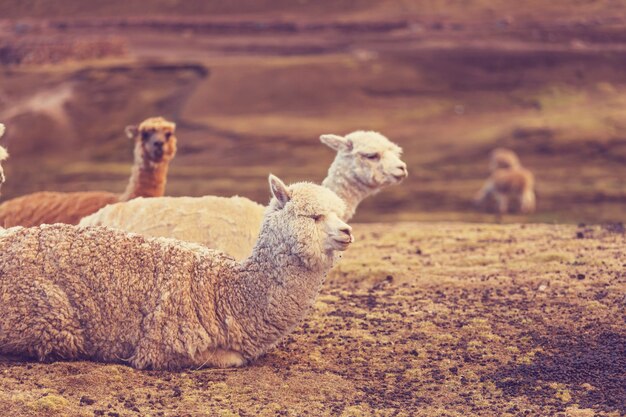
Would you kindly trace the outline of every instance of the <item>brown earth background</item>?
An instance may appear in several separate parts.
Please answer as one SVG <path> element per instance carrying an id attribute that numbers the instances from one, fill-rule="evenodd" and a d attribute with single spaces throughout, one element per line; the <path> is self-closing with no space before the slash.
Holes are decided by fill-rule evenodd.
<path id="1" fill-rule="evenodd" d="M 539 211 L 533 216 L 512 221 L 569 222 L 624 221 L 626 197 L 626 2 L 610 0 L 506 1 L 457 0 L 439 1 L 243 1 L 233 2 L 185 0 L 84 2 L 4 0 L 0 5 L 0 119 L 9 126 L 5 142 L 12 153 L 4 199 L 38 190 L 124 189 L 131 161 L 131 145 L 123 136 L 123 127 L 157 114 L 177 121 L 181 150 L 171 169 L 168 195 L 240 194 L 264 203 L 268 198 L 266 176 L 270 171 L 288 180 L 322 180 L 334 153 L 318 143 L 319 134 L 374 128 L 404 147 L 411 177 L 405 183 L 363 203 L 355 221 L 424 220 L 493 220 L 472 208 L 471 197 L 486 175 L 486 154 L 496 146 L 511 146 L 537 175 Z"/>
<path id="2" fill-rule="evenodd" d="M 158 114 L 178 122 L 179 152 L 170 169 L 168 195 L 240 194 L 264 203 L 268 198 L 266 177 L 270 171 L 288 181 L 323 179 L 334 154 L 317 141 L 320 133 L 347 133 L 358 128 L 379 130 L 404 148 L 410 176 L 404 183 L 364 202 L 354 220 L 356 242 L 329 277 L 310 317 L 289 337 L 253 365 L 237 370 L 206 369 L 175 373 L 134 370 L 122 364 L 106 365 L 87 362 L 34 363 L 15 357 L 0 360 L 0 415 L 25 416 L 503 416 L 614 417 L 626 415 L 626 200 L 626 0 L 465 0 L 241 1 L 157 0 L 150 1 L 6 0 L 0 1 L 0 119 L 9 128 L 3 142 L 11 151 L 3 200 L 37 190 L 123 190 L 129 174 L 132 146 L 123 134 L 124 126 Z M 469 201 L 487 174 L 487 153 L 496 146 L 512 147 L 537 177 L 538 212 L 530 217 L 506 216 L 507 225 L 452 223 L 448 221 L 493 222 L 493 215 L 478 212 Z"/>

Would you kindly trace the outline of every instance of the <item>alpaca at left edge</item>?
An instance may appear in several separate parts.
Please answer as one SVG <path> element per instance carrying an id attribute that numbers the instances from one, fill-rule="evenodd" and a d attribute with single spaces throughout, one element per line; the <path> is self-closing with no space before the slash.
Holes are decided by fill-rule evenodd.
<path id="1" fill-rule="evenodd" d="M 0 190 L 6 179 L 5 178 L 3 167 L 2 168 L 1 162 L 5 161 L 8 157 L 9 155 L 6 149 L 2 146 L 0 146 Z M 1 139 L 4 134 L 5 130 L 5 128 L 4 124 L 0 123 L 0 137 Z"/>

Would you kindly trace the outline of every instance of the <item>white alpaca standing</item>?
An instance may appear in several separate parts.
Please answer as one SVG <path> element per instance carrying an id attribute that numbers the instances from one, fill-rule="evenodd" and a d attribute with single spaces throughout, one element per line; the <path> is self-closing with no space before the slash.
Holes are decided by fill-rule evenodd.
<path id="1" fill-rule="evenodd" d="M 350 227 L 338 217 L 345 211 L 345 203 L 330 190 L 314 184 L 300 183 L 287 187 L 277 178 L 270 175 L 270 186 L 274 197 L 267 208 L 259 237 L 250 257 L 240 263 L 218 251 L 173 239 L 151 238 L 101 227 L 83 227 L 59 224 L 0 230 L 0 353 L 33 357 L 40 360 L 85 359 L 108 362 L 126 362 L 137 368 L 170 369 L 207 366 L 223 367 L 243 365 L 266 352 L 297 325 L 311 307 L 332 264 L 336 251 L 344 251 L 353 240 Z"/>
<path id="2" fill-rule="evenodd" d="M 401 159 L 402 149 L 379 133 L 371 131 L 356 131 L 344 137 L 337 135 L 321 135 L 320 140 L 326 145 L 337 151 L 336 157 L 329 169 L 327 177 L 323 181 L 322 185 L 332 190 L 346 202 L 346 212 L 342 218 L 347 221 L 351 219 L 361 201 L 368 197 L 377 193 L 387 186 L 397 184 L 407 177 L 408 173 L 406 164 Z"/>
<path id="3" fill-rule="evenodd" d="M 169 237 L 201 244 L 210 248 L 222 250 L 239 260 L 249 255 L 259 232 L 265 207 L 241 196 L 229 198 L 210 196 L 200 197 L 166 197 L 134 200 L 110 205 L 83 219 L 79 224 L 85 226 L 102 225 L 151 236 Z M 322 185 L 333 191 L 346 202 L 346 211 L 340 215 L 345 222 L 351 219 L 361 201 L 388 186 L 400 183 L 407 175 L 406 164 L 400 159 L 402 149 L 377 132 L 356 131 L 344 137 L 336 135 L 322 135 L 319 140 L 338 152 Z"/>

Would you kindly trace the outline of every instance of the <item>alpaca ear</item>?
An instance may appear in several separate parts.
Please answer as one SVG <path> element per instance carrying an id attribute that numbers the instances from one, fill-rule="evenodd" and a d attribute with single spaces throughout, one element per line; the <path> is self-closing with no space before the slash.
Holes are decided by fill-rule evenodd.
<path id="1" fill-rule="evenodd" d="M 128 138 L 131 139 L 135 138 L 137 136 L 138 132 L 138 126 L 134 125 L 129 125 L 125 128 L 125 132 Z"/>
<path id="2" fill-rule="evenodd" d="M 270 173 L 268 180 L 269 180 L 270 188 L 272 194 L 278 201 L 281 209 L 286 205 L 286 203 L 290 201 L 291 197 L 290 193 L 285 184 L 277 177 Z"/>
<path id="3" fill-rule="evenodd" d="M 320 136 L 320 141 L 329 147 L 337 151 L 343 150 L 348 151 L 352 150 L 353 144 L 351 140 L 341 136 L 332 134 L 326 134 Z"/>
<path id="4" fill-rule="evenodd" d="M 0 136 L 1 138 L 4 134 L 5 130 L 5 125 L 1 123 L 0 124 Z"/>

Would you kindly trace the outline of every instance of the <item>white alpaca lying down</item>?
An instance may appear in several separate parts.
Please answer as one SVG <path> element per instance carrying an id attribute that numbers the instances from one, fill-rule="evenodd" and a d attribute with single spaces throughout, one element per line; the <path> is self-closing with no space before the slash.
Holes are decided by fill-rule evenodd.
<path id="1" fill-rule="evenodd" d="M 79 224 L 83 226 L 102 225 L 156 237 L 169 237 L 201 244 L 213 249 L 219 249 L 239 260 L 250 254 L 259 231 L 265 207 L 243 197 L 226 197 L 206 196 L 202 197 L 165 197 L 135 200 L 110 205 L 85 218 Z M 388 186 L 401 182 L 407 175 L 406 164 L 400 159 L 401 149 L 381 134 L 374 132 L 357 131 L 343 137 L 336 135 L 322 135 L 319 140 L 338 152 L 322 185 L 333 191 L 346 202 L 346 209 L 342 216 L 343 221 L 348 221 L 354 214 L 358 205 L 362 200 Z"/>
<path id="2" fill-rule="evenodd" d="M 296 326 L 311 307 L 338 251 L 346 250 L 353 241 L 350 227 L 338 218 L 346 204 L 327 188 L 307 183 L 299 183 L 286 187 L 277 177 L 269 176 L 273 197 L 267 209 L 257 243 L 248 259 L 238 262 L 218 251 L 173 239 L 156 239 L 101 227 L 86 228 L 63 224 L 45 225 L 29 228 L 18 227 L 0 230 L 0 353 L 32 357 L 40 360 L 85 359 L 109 362 L 126 362 L 136 368 L 173 369 L 208 366 L 223 367 L 244 365 L 267 351 Z"/>
<path id="3" fill-rule="evenodd" d="M 140 198 L 129 201 L 128 204 L 120 203 L 107 206 L 94 214 L 83 219 L 78 225 L 82 226 L 95 225 L 104 225 L 153 237 L 169 237 L 202 244 L 212 249 L 218 249 L 240 260 L 249 255 L 260 229 L 265 207 L 246 198 L 237 196 L 228 198 L 212 196 L 202 197 L 174 197 Z"/>

